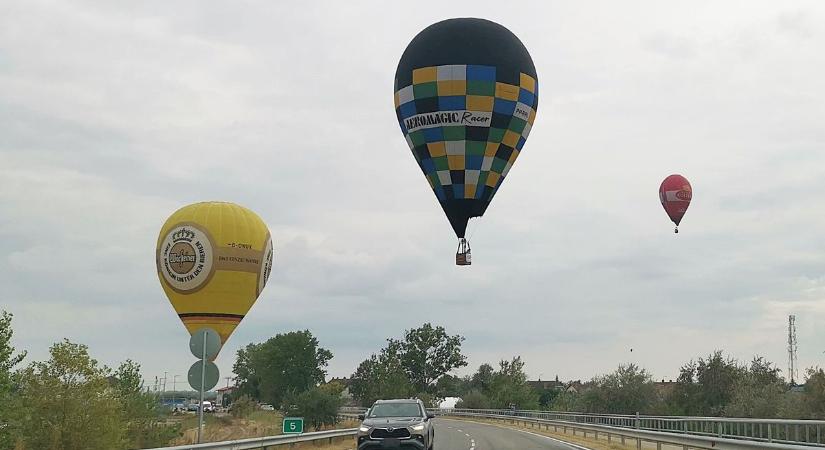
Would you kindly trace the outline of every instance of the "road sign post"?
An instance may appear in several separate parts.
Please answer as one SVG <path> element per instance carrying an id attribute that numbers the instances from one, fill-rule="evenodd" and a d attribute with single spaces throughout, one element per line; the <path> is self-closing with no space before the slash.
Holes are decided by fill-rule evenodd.
<path id="1" fill-rule="evenodd" d="M 210 328 L 201 328 L 192 335 L 190 339 L 190 350 L 199 360 L 190 369 L 188 375 L 190 385 L 199 392 L 197 443 L 201 443 L 204 407 L 203 407 L 205 391 L 213 388 L 217 383 L 219 375 L 218 370 L 214 363 L 209 360 L 217 356 L 221 346 L 221 341 L 219 335 L 215 331 Z"/>
<path id="2" fill-rule="evenodd" d="M 303 433 L 304 426 L 304 422 L 303 418 L 291 417 L 285 417 L 283 420 L 283 434 L 299 434 Z"/>

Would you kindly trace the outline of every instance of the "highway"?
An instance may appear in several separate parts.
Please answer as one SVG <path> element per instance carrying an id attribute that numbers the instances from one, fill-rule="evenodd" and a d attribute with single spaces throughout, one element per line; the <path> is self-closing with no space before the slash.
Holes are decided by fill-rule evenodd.
<path id="1" fill-rule="evenodd" d="M 545 450 L 549 449 L 558 450 L 581 450 L 582 448 L 563 443 L 540 435 L 496 426 L 442 418 L 434 419 L 435 431 L 434 450 Z"/>

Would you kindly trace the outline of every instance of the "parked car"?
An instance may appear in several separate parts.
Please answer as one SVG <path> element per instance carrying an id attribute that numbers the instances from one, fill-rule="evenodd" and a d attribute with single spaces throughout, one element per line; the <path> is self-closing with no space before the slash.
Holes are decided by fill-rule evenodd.
<path id="1" fill-rule="evenodd" d="M 410 448 L 418 450 L 432 450 L 434 441 L 434 428 L 430 420 L 435 416 L 428 413 L 422 401 L 415 399 L 397 399 L 393 400 L 377 400 L 366 414 L 358 415 L 362 422 L 357 433 L 357 440 L 358 450 L 366 450 L 376 448 Z"/>

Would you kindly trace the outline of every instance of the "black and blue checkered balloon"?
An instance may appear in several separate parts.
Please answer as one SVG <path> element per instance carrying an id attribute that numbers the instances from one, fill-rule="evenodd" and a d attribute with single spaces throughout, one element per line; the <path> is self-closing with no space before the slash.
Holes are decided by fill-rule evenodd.
<path id="1" fill-rule="evenodd" d="M 401 57 L 395 77 L 395 107 L 400 127 L 416 160 L 438 199 L 458 237 L 463 239 L 469 218 L 482 216 L 523 148 L 535 118 L 538 101 L 538 83 L 534 64 L 526 48 L 514 34 L 499 24 L 484 19 L 462 18 L 442 21 L 427 27 L 412 40 Z"/>

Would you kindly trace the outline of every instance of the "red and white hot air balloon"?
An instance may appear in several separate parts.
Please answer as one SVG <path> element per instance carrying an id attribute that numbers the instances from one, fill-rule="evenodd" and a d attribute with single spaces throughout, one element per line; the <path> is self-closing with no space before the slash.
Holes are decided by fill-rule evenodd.
<path id="1" fill-rule="evenodd" d="M 667 214 L 676 226 L 675 233 L 678 233 L 678 226 L 688 208 L 692 198 L 692 187 L 686 178 L 681 175 L 673 174 L 664 179 L 660 186 L 659 193 L 660 200 Z"/>

